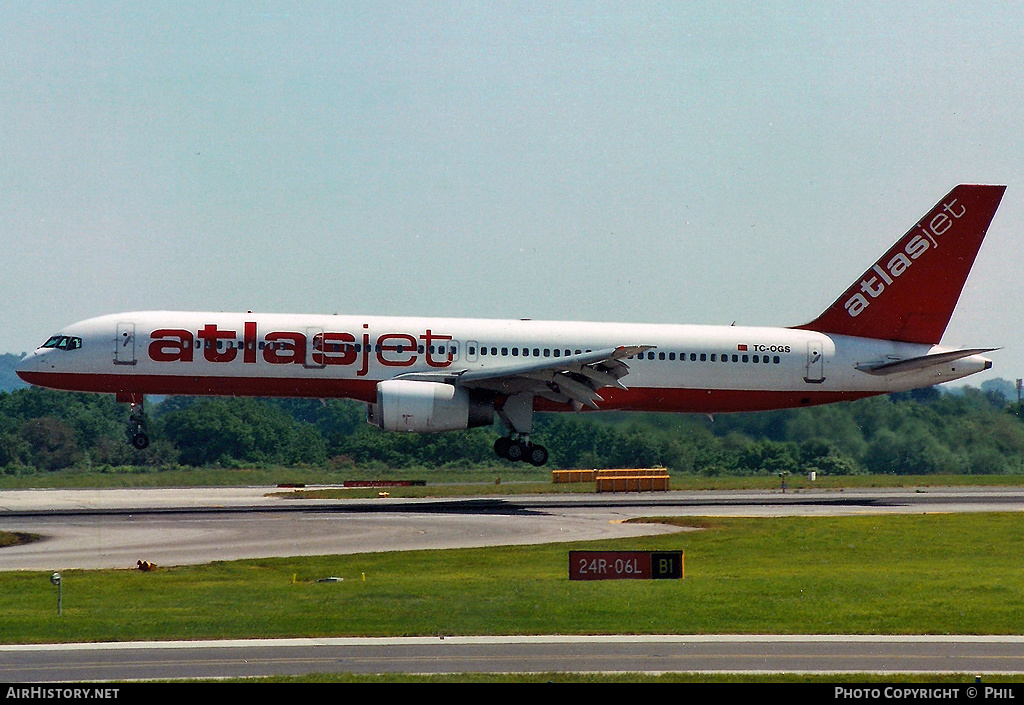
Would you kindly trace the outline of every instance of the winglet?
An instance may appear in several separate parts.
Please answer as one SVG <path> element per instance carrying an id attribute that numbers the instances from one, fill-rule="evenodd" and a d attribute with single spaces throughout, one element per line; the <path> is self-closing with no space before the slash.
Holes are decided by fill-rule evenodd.
<path id="1" fill-rule="evenodd" d="M 946 196 L 814 321 L 795 328 L 849 336 L 917 343 L 938 344 L 950 319 L 972 266 L 1006 187 L 994 185 L 959 185 Z"/>

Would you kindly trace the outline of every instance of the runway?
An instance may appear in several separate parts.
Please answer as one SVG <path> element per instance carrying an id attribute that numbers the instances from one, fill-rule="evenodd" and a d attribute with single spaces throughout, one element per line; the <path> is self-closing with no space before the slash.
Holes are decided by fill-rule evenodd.
<path id="1" fill-rule="evenodd" d="M 1013 488 L 925 489 L 776 492 L 677 492 L 645 494 L 519 496 L 446 499 L 295 500 L 282 498 L 277 487 L 246 488 L 107 490 L 24 490 L 0 492 L 0 530 L 43 534 L 45 541 L 0 549 L 0 570 L 64 570 L 72 568 L 131 568 L 140 558 L 166 566 L 243 558 L 579 541 L 676 531 L 657 524 L 623 524 L 625 518 L 658 515 L 743 515 L 750 516 L 1023 510 L 1024 491 Z M 763 673 L 919 672 L 989 674 L 1024 673 L 1024 637 L 660 636 L 344 639 L 0 646 L 0 680 L 8 682 L 60 682 L 135 679 L 215 678 L 320 672 L 389 673 L 548 672 L 704 672 Z"/>
<path id="2" fill-rule="evenodd" d="M 406 674 L 513 673 L 729 673 L 766 674 L 915 673 L 970 674 L 962 683 L 984 674 L 990 681 L 997 675 L 1021 672 L 1023 637 L 747 636 L 669 636 L 580 636 L 360 638 L 255 640 L 249 641 L 82 644 L 59 646 L 0 646 L 0 681 L 9 683 L 106 681 L 113 680 L 164 680 L 188 678 L 247 678 L 268 675 L 299 676 L 307 673 Z"/>

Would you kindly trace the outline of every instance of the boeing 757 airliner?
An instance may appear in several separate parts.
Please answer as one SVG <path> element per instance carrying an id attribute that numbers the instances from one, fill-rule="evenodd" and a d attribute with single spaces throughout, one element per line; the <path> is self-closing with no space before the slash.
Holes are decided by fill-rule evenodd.
<path id="1" fill-rule="evenodd" d="M 129 430 L 136 448 L 148 445 L 141 412 L 144 395 L 211 395 L 346 398 L 367 402 L 369 420 L 387 431 L 436 432 L 491 425 L 497 415 L 508 432 L 494 444 L 499 457 L 544 465 L 548 450 L 530 440 L 534 412 L 605 410 L 720 413 L 810 406 L 908 390 L 954 380 L 990 368 L 989 348 L 953 349 L 938 346 L 1006 187 L 962 184 L 945 196 L 832 304 L 812 322 L 790 328 L 435 318 L 154 311 L 111 314 L 68 325 L 20 363 L 17 374 L 28 383 L 55 389 L 116 394 L 117 400 L 133 404 Z"/>

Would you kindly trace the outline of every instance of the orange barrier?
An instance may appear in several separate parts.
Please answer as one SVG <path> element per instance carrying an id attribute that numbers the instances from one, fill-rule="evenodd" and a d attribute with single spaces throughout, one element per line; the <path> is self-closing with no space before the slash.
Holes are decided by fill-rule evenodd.
<path id="1" fill-rule="evenodd" d="M 553 470 L 552 482 L 556 484 L 564 483 L 593 482 L 596 478 L 597 470 Z"/>
<path id="2" fill-rule="evenodd" d="M 606 492 L 631 492 L 654 491 L 667 491 L 669 487 L 669 477 L 666 473 L 659 475 L 615 475 L 599 476 L 596 480 L 596 489 L 597 493 Z"/>
<path id="3" fill-rule="evenodd" d="M 596 471 L 596 480 L 605 477 L 659 477 L 668 475 L 667 469 L 661 467 L 656 467 L 652 468 L 609 469 L 603 469 Z"/>
<path id="4" fill-rule="evenodd" d="M 596 492 L 628 492 L 651 491 L 667 491 L 669 487 L 669 476 L 666 468 L 639 468 L 633 469 L 571 470 L 553 470 L 552 483 L 596 482 Z"/>

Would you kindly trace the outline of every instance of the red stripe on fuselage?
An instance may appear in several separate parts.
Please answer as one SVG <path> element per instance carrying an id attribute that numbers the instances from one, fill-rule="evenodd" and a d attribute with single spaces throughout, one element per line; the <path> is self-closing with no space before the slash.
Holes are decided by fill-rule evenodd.
<path id="1" fill-rule="evenodd" d="M 132 395 L 245 396 L 262 397 L 347 398 L 368 403 L 376 403 L 376 386 L 379 380 L 320 379 L 253 377 L 95 374 L 37 372 L 21 371 L 20 376 L 27 382 L 39 386 L 70 391 Z M 719 413 L 768 410 L 825 404 L 874 396 L 880 392 L 821 391 L 721 390 L 635 387 L 627 390 L 608 388 L 600 390 L 605 400 L 600 403 L 600 410 L 699 413 Z M 572 410 L 571 406 L 535 397 L 535 412 L 562 412 Z"/>
<path id="2" fill-rule="evenodd" d="M 350 398 L 366 402 L 376 402 L 376 381 L 370 380 L 312 379 L 294 378 L 202 376 L 56 373 L 23 371 L 18 375 L 29 384 L 61 390 L 98 393 L 161 395 L 282 397 L 321 398 Z"/>

